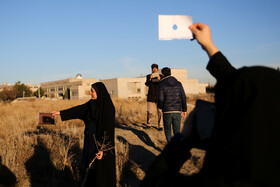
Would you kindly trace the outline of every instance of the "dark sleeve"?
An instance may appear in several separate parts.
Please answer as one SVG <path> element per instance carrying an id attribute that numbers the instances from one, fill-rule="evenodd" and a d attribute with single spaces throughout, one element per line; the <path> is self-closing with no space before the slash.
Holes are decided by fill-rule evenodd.
<path id="1" fill-rule="evenodd" d="M 87 110 L 88 102 L 87 103 L 80 105 L 64 110 L 60 111 L 61 120 L 63 121 L 73 119 L 79 119 L 83 120 Z"/>
<path id="2" fill-rule="evenodd" d="M 181 97 L 182 107 L 182 111 L 185 112 L 187 111 L 186 96 L 184 89 L 181 83 L 180 87 L 181 89 L 180 93 L 181 91 Z"/>
<path id="3" fill-rule="evenodd" d="M 236 70 L 229 62 L 226 58 L 221 52 L 218 52 L 211 57 L 207 66 L 207 69 L 211 74 L 213 76 L 217 79 L 217 81 L 221 80 L 224 77 L 232 72 Z"/>
<path id="4" fill-rule="evenodd" d="M 150 75 L 148 75 L 146 76 L 146 80 L 145 84 L 146 86 L 150 86 L 151 82 L 150 79 Z"/>
<path id="5" fill-rule="evenodd" d="M 163 109 L 164 101 L 164 93 L 163 88 L 161 83 L 159 83 L 158 92 L 158 104 L 157 104 L 159 109 Z"/>
<path id="6" fill-rule="evenodd" d="M 168 184 L 170 181 L 173 185 L 176 181 L 174 181 L 174 180 L 184 162 L 190 157 L 190 147 L 187 141 L 183 136 L 182 134 L 175 134 L 159 156 L 157 156 L 153 163 L 152 163 L 145 176 L 142 182 L 141 183 L 140 187 L 144 187 L 165 186 L 170 186 L 166 184 Z"/>

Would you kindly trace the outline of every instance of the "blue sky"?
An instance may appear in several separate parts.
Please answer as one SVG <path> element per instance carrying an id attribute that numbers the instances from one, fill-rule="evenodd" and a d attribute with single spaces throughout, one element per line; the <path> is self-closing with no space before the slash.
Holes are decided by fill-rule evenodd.
<path id="1" fill-rule="evenodd" d="M 103 79 L 119 77 L 136 77 L 150 73 L 150 64 L 155 63 L 159 64 L 160 68 L 167 66 L 173 68 L 187 68 L 189 79 L 199 79 L 199 82 L 215 82 L 205 68 L 208 61 L 207 55 L 195 41 L 185 40 L 158 41 L 158 15 L 188 15 L 193 16 L 193 21 L 206 23 L 210 26 L 214 42 L 235 67 L 261 65 L 275 68 L 280 66 L 280 1 L 275 0 L 180 0 L 52 0 L 0 0 L 0 84 L 4 82 L 13 83 L 20 81 L 26 83 L 38 83 L 69 78 L 81 73 L 86 78 L 92 78 Z"/>

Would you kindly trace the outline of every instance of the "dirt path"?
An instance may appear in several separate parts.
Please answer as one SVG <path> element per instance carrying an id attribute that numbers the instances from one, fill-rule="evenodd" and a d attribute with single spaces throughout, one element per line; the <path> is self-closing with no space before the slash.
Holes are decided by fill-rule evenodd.
<path id="1" fill-rule="evenodd" d="M 142 179 L 144 178 L 145 174 L 153 161 L 161 152 L 164 148 L 167 143 L 165 138 L 164 131 L 158 131 L 156 125 L 155 125 L 150 128 L 146 128 L 145 124 L 121 124 L 116 127 L 116 137 L 117 141 L 129 144 L 129 160 L 125 165 L 124 169 L 122 173 L 120 182 L 121 186 L 133 186 L 131 187 L 139 186 Z M 180 173 L 187 175 L 199 172 L 199 171 L 202 166 L 205 153 L 204 151 L 197 149 L 192 149 L 191 152 L 193 156 L 181 167 Z"/>
<path id="2" fill-rule="evenodd" d="M 120 124 L 116 129 L 116 139 L 121 142 L 129 144 L 129 161 L 126 165 L 122 174 L 121 179 L 121 184 L 125 186 L 125 185 L 130 186 L 139 186 L 140 182 L 145 175 L 145 173 L 157 155 L 159 155 L 162 150 L 166 144 L 165 136 L 163 131 L 158 131 L 156 127 L 154 126 L 148 129 L 146 129 L 144 124 Z"/>

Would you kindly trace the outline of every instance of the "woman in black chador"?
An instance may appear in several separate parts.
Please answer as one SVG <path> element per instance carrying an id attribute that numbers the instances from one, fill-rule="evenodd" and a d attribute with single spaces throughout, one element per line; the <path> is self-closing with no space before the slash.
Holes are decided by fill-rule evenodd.
<path id="1" fill-rule="evenodd" d="M 63 110 L 59 112 L 56 111 L 52 112 L 53 116 L 60 115 L 62 120 L 79 119 L 83 120 L 85 124 L 84 138 L 83 159 L 84 157 L 85 168 L 90 168 L 88 171 L 87 177 L 85 182 L 85 186 L 116 186 L 115 158 L 115 152 L 114 148 L 109 151 L 103 152 L 97 147 L 96 143 L 98 142 L 102 144 L 104 139 L 107 140 L 103 143 L 112 147 L 114 146 L 114 131 L 115 109 L 109 94 L 106 88 L 103 83 L 99 82 L 92 84 L 91 90 L 91 94 L 92 98 L 84 104 L 73 107 L 69 109 Z M 92 165 L 93 158 L 95 159 Z"/>

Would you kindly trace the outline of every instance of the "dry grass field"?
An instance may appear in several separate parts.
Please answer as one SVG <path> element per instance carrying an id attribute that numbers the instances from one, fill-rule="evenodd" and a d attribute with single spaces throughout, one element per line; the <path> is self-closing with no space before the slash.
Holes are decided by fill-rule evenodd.
<path id="1" fill-rule="evenodd" d="M 62 122 L 59 117 L 56 120 L 56 125 L 38 126 L 38 112 L 50 112 L 56 110 L 62 110 L 86 102 L 81 100 L 34 100 L 9 103 L 0 103 L 0 182 L 3 186 L 11 184 L 16 180 L 15 186 L 78 186 L 83 177 L 81 162 L 84 124 L 79 120 L 71 120 Z M 146 115 L 146 101 L 136 100 L 113 99 L 116 110 L 116 126 L 115 130 L 116 166 L 118 186 L 138 186 L 155 157 L 159 154 L 166 144 L 166 142 L 163 131 L 158 131 L 156 127 L 156 117 L 153 118 L 154 126 L 149 129 L 145 129 Z M 194 162 L 190 159 L 182 167 L 181 172 L 185 174 L 191 174 L 199 171 L 199 167 L 201 167 L 201 162 Z M 200 98 L 213 101 L 213 95 L 196 95 L 192 96 L 188 96 L 188 110 L 191 111 L 196 99 Z M 205 154 L 202 150 L 193 149 L 192 152 L 202 159 Z"/>

